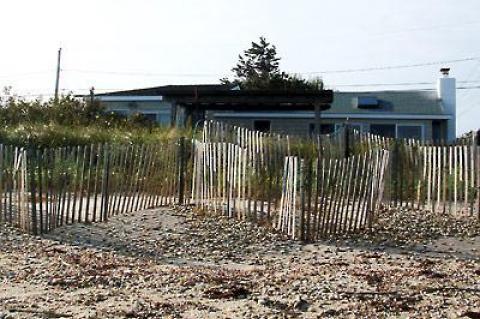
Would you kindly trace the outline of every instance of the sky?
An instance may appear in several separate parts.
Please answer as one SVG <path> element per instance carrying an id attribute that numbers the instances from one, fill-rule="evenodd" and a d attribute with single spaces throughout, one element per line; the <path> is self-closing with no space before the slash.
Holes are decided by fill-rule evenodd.
<path id="1" fill-rule="evenodd" d="M 93 86 L 96 92 L 100 92 L 175 84 L 217 83 L 220 78 L 232 75 L 231 70 L 241 53 L 262 35 L 277 48 L 278 55 L 282 58 L 280 66 L 283 71 L 299 74 L 306 78 L 321 77 L 327 88 L 343 91 L 433 89 L 441 67 L 451 67 L 451 75 L 458 80 L 457 103 L 457 135 L 480 127 L 480 0 L 474 0 L 273 0 L 76 0 L 0 0 L 0 28 L 3 32 L 0 39 L 0 88 L 10 86 L 16 94 L 30 98 L 40 95 L 47 97 L 54 93 L 57 50 L 62 47 L 60 87 L 62 93 L 84 94 Z"/>

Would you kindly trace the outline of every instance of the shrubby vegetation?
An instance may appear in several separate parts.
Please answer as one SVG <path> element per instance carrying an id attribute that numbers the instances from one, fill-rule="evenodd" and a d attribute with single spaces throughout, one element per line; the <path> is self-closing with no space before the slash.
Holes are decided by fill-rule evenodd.
<path id="1" fill-rule="evenodd" d="M 29 145 L 44 146 L 78 145 L 113 142 L 118 143 L 144 143 L 157 142 L 161 140 L 176 138 L 190 133 L 185 131 L 169 128 L 160 127 L 157 123 L 151 121 L 140 114 L 136 114 L 128 118 L 112 112 L 107 112 L 98 102 L 90 103 L 68 95 L 61 97 L 56 103 L 53 99 L 44 102 L 39 100 L 29 101 L 12 96 L 0 101 L 0 143 L 11 144 L 25 146 Z"/>

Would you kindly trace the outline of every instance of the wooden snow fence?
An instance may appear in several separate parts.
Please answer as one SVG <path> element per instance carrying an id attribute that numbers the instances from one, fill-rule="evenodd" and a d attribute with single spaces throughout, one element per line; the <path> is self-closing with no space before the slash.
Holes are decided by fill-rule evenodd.
<path id="1" fill-rule="evenodd" d="M 191 141 L 183 139 L 145 145 L 100 144 L 45 148 L 22 147 L 0 144 L 0 220 L 34 234 L 45 233 L 66 224 L 104 221 L 113 215 L 161 206 L 194 204 L 198 209 L 271 226 L 294 238 L 311 240 L 332 235 L 353 232 L 370 227 L 375 220 L 375 215 L 381 205 L 394 209 L 401 208 L 427 210 L 440 214 L 477 215 L 480 221 L 480 147 L 476 135 L 451 144 L 387 138 L 354 131 L 346 127 L 334 134 L 305 137 L 259 132 L 218 122 L 206 121 L 198 138 Z"/>
<path id="2" fill-rule="evenodd" d="M 385 149 L 390 151 L 390 163 L 385 184 L 385 203 L 394 208 L 403 207 L 411 209 L 427 210 L 436 213 L 456 215 L 476 215 L 480 218 L 480 156 L 479 141 L 474 137 L 470 139 L 460 139 L 453 143 L 449 144 L 442 142 L 421 141 L 409 139 L 398 139 L 386 138 L 373 135 L 355 133 L 352 144 L 353 153 L 369 150 Z"/>
<path id="3" fill-rule="evenodd" d="M 191 186 L 185 177 L 192 172 L 186 162 L 188 148 L 181 139 L 180 141 L 148 145 L 120 145 L 98 144 L 39 149 L 18 147 L 9 145 L 0 145 L 0 222 L 5 222 L 33 234 L 46 233 L 56 228 L 67 224 L 105 221 L 110 217 L 121 213 L 132 212 L 165 205 L 184 204 Z"/>
<path id="4" fill-rule="evenodd" d="M 402 208 L 428 210 L 436 213 L 458 215 L 477 215 L 480 221 L 480 157 L 478 133 L 451 143 L 389 138 L 356 131 L 347 125 L 334 134 L 303 137 L 260 132 L 219 122 L 206 121 L 202 132 L 201 143 L 222 143 L 231 144 L 231 148 L 247 157 L 249 161 L 245 170 L 232 176 L 238 182 L 243 182 L 241 174 L 252 173 L 260 170 L 251 169 L 250 163 L 258 166 L 258 162 L 252 162 L 251 158 L 258 155 L 262 160 L 266 159 L 268 163 L 260 162 L 268 166 L 267 175 L 272 174 L 272 179 L 264 177 L 266 183 L 261 191 L 273 192 L 266 196 L 274 202 L 256 201 L 249 196 L 248 190 L 252 188 L 249 181 L 245 181 L 247 193 L 242 193 L 243 197 L 236 198 L 234 202 L 244 206 L 251 212 L 250 203 L 271 206 L 279 205 L 279 191 L 282 187 L 279 183 L 279 176 L 283 175 L 283 167 L 279 167 L 279 163 L 284 163 L 283 157 L 296 156 L 305 160 L 313 153 L 326 160 L 339 161 L 352 156 L 361 156 L 373 151 L 389 150 L 389 161 L 384 178 L 384 189 L 383 203 L 390 208 Z M 269 158 L 275 158 L 275 164 L 268 162 Z M 302 149 L 308 149 L 307 155 Z M 216 158 L 209 155 L 210 160 Z"/>
<path id="5" fill-rule="evenodd" d="M 245 149 L 250 153 L 259 153 L 261 157 L 265 157 L 263 154 L 267 153 L 267 148 L 273 148 L 285 156 L 298 154 L 305 147 L 309 148 L 312 152 L 319 153 L 326 157 L 339 158 L 345 157 L 346 151 L 346 139 L 345 130 L 341 128 L 338 132 L 331 134 L 305 136 L 280 134 L 276 133 L 255 131 L 247 128 L 226 124 L 222 122 L 205 121 L 200 141 L 204 143 L 230 143 L 235 144 Z"/>
<path id="6" fill-rule="evenodd" d="M 392 151 L 391 170 L 388 175 L 389 182 L 387 196 L 389 205 L 393 207 L 405 207 L 413 209 L 422 209 L 442 214 L 465 215 L 480 215 L 480 160 L 479 145 L 439 145 L 435 146 L 396 144 Z"/>
<path id="7" fill-rule="evenodd" d="M 275 146 L 265 153 L 254 151 L 232 143 L 204 143 L 196 140 L 194 155 L 193 202 L 199 209 L 242 220 L 246 219 L 275 228 L 294 239 L 314 240 L 331 235 L 354 232 L 371 226 L 376 212 L 382 202 L 384 175 L 388 162 L 389 152 L 381 150 L 368 152 L 362 155 L 350 157 L 346 159 L 329 159 L 314 157 L 287 156 Z"/>
<path id="8" fill-rule="evenodd" d="M 198 208 L 205 211 L 213 211 L 232 218 L 256 220 L 270 220 L 272 212 L 276 210 L 281 195 L 282 161 L 283 155 L 274 148 L 267 148 L 263 158 L 259 153 L 251 153 L 247 149 L 232 143 L 203 143 L 195 140 L 193 160 L 192 202 Z"/>
<path id="9" fill-rule="evenodd" d="M 332 235 L 352 233 L 371 227 L 375 219 L 375 215 L 379 210 L 382 203 L 385 172 L 387 168 L 389 159 L 389 152 L 384 150 L 378 150 L 342 159 L 331 159 L 322 158 L 304 159 L 292 156 L 285 158 L 281 204 L 273 226 L 294 238 L 305 240 L 314 240 Z"/>

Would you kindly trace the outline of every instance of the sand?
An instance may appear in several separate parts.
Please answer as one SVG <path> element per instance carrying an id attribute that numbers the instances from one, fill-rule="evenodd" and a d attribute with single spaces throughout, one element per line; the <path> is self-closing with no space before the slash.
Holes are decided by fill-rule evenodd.
<path id="1" fill-rule="evenodd" d="M 269 230 L 249 223 L 208 216 L 198 217 L 187 211 L 178 212 L 168 209 L 156 209 L 115 217 L 106 223 L 67 226 L 43 237 L 25 235 L 5 226 L 0 226 L 0 318 L 321 318 L 326 317 L 349 318 L 474 318 L 480 311 L 480 224 L 474 217 L 455 218 L 408 211 L 384 212 L 372 232 L 311 243 L 294 242 Z"/>

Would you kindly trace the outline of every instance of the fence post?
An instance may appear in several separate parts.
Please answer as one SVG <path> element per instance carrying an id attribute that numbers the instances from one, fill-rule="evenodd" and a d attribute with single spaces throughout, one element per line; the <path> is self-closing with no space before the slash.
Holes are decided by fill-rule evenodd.
<path id="1" fill-rule="evenodd" d="M 102 221 L 107 221 L 108 219 L 108 214 L 109 208 L 108 210 L 109 202 L 109 196 L 108 192 L 109 188 L 110 164 L 110 157 L 109 146 L 107 143 L 104 148 L 104 165 L 103 169 L 104 169 L 102 181 L 102 208 L 101 210 L 104 216 L 100 217 L 104 220 Z"/>
<path id="2" fill-rule="evenodd" d="M 347 122 L 345 125 L 345 158 L 351 157 L 349 156 L 351 155 L 350 148 L 350 132 L 349 125 Z"/>
<path id="3" fill-rule="evenodd" d="M 35 152 L 33 146 L 29 146 L 27 150 L 27 157 L 26 161 L 27 167 L 26 169 L 30 168 L 30 182 L 31 204 L 31 223 L 34 235 L 38 235 L 37 220 L 36 202 L 35 171 L 35 158 L 36 160 Z"/>
<path id="4" fill-rule="evenodd" d="M 178 205 L 182 205 L 184 203 L 184 199 L 185 177 L 185 139 L 186 138 L 182 137 L 179 140 L 179 145 L 178 152 L 179 150 L 178 163 L 178 179 L 179 177 L 178 186 Z"/>

